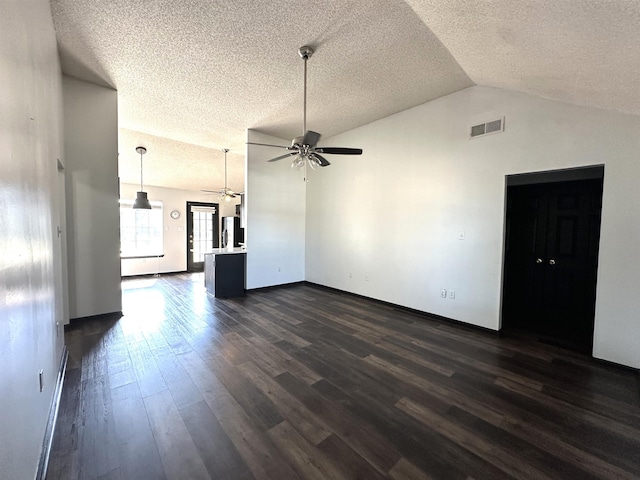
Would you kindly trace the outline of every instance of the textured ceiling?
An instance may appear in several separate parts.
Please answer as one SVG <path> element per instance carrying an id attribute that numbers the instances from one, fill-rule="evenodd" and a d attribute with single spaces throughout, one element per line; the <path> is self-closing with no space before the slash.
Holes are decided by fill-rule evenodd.
<path id="1" fill-rule="evenodd" d="M 196 0 L 144 2 L 129 0 L 51 0 L 63 71 L 69 75 L 118 89 L 120 176 L 124 182 L 139 183 L 139 158 L 134 149 L 140 142 L 150 150 L 145 157 L 145 184 L 193 189 L 223 187 L 221 148 L 229 148 L 229 186 L 241 191 L 245 134 L 247 127 L 287 139 L 302 133 L 302 85 L 303 63 L 296 51 L 304 43 L 317 49 L 309 63 L 308 127 L 328 137 L 475 84 L 494 86 L 575 103 L 640 115 L 640 98 L 636 93 L 640 78 L 640 1 L 636 0 L 392 0 L 314 1 Z"/>

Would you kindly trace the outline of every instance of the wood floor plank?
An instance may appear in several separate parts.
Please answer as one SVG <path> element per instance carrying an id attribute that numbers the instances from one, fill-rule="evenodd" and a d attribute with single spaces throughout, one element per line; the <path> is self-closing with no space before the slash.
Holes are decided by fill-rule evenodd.
<path id="1" fill-rule="evenodd" d="M 372 480 L 381 480 L 385 478 L 379 471 L 354 450 L 336 434 L 331 434 L 316 446 L 324 455 L 328 459 L 335 464 L 335 468 L 339 469 L 345 478 L 351 479 Z"/>
<path id="2" fill-rule="evenodd" d="M 326 425 L 300 402 L 295 397 L 291 395 L 253 362 L 246 362 L 237 368 L 262 391 L 273 403 L 278 408 L 281 415 L 312 445 L 316 445 L 328 437 L 332 432 Z"/>
<path id="3" fill-rule="evenodd" d="M 211 478 L 175 404 L 169 391 L 165 390 L 158 393 L 144 397 L 144 402 L 165 473 L 168 480 L 174 479 L 179 480 L 186 478 L 197 480 L 210 480 Z"/>
<path id="4" fill-rule="evenodd" d="M 220 355 L 213 355 L 206 363 L 211 370 L 233 397 L 253 423 L 260 426 L 265 431 L 282 422 L 283 418 L 274 404 L 269 397 L 264 394 L 260 388 L 250 381 L 234 366 L 230 364 Z"/>
<path id="5" fill-rule="evenodd" d="M 270 429 L 268 433 L 283 454 L 288 460 L 290 464 L 300 477 L 311 480 L 323 480 L 327 479 L 344 480 L 348 480 L 321 452 L 311 445 L 294 429 L 289 425 L 287 421 L 284 421 Z"/>
<path id="6" fill-rule="evenodd" d="M 389 477 L 394 480 L 434 480 L 435 477 L 429 476 L 410 462 L 403 458 L 402 457 L 389 472 Z"/>
<path id="7" fill-rule="evenodd" d="M 143 397 L 167 390 L 167 386 L 157 365 L 154 357 L 144 337 L 139 328 L 134 325 L 135 320 L 125 317 L 121 324 L 132 364 L 141 393 Z"/>
<path id="8" fill-rule="evenodd" d="M 192 352 L 180 356 L 180 360 L 187 370 L 192 379 L 201 392 L 207 404 L 243 458 L 255 478 L 259 480 L 268 480 L 274 478 L 299 478 L 284 460 L 265 433 L 252 422 L 247 415 L 220 381 L 197 354 Z"/>
<path id="9" fill-rule="evenodd" d="M 110 329 L 105 337 L 105 342 L 107 367 L 109 375 L 109 382 L 112 389 L 136 381 L 135 372 L 132 365 L 127 346 L 122 330 L 118 323 Z"/>
<path id="10" fill-rule="evenodd" d="M 118 447 L 121 476 L 125 479 L 153 480 L 166 478 L 161 462 L 159 451 L 152 432 L 147 413 L 138 384 L 134 382 L 114 388 L 111 392 Z"/>
<path id="11" fill-rule="evenodd" d="M 152 352 L 157 365 L 178 409 L 180 409 L 186 406 L 197 403 L 203 400 L 202 396 L 197 388 L 182 365 L 168 346 L 162 349 L 157 349 Z"/>
<path id="12" fill-rule="evenodd" d="M 229 341 L 234 347 L 238 348 L 251 353 L 246 360 L 253 359 L 259 362 L 262 368 L 274 377 L 286 371 L 286 367 L 277 359 L 274 360 L 271 356 L 264 352 L 255 349 L 247 339 L 234 332 L 225 335 L 225 339 Z"/>
<path id="13" fill-rule="evenodd" d="M 340 405 L 332 403 L 326 400 L 313 389 L 287 372 L 277 377 L 276 381 L 284 388 L 319 417 L 340 437 L 371 464 L 384 474 L 399 460 L 400 455 L 391 443 L 370 426 L 358 421 L 349 415 Z"/>
<path id="14" fill-rule="evenodd" d="M 250 480 L 254 478 L 246 464 L 220 424 L 204 401 L 190 405 L 180 410 L 181 414 L 189 432 L 212 479 L 219 480 Z"/>
<path id="15" fill-rule="evenodd" d="M 123 317 L 79 322 L 67 327 L 65 335 L 69 356 L 59 415 L 52 446 L 48 476 L 50 480 L 195 478 L 281 480 L 305 478 L 396 479 L 537 480 L 547 478 L 615 479 L 640 479 L 640 377 L 636 371 L 623 369 L 516 334 L 502 337 L 338 291 L 304 283 L 248 292 L 244 297 L 222 299 L 206 294 L 202 272 L 122 280 Z"/>
<path id="16" fill-rule="evenodd" d="M 494 466 L 462 449 L 459 445 L 424 427 L 413 418 L 395 407 L 395 403 L 390 405 L 385 401 L 380 401 L 375 395 L 365 394 L 345 386 L 348 392 L 340 389 L 325 380 L 316 383 L 313 387 L 326 398 L 340 404 L 352 416 L 374 427 L 385 438 L 394 439 L 394 445 L 402 456 L 433 478 L 463 478 L 467 472 L 477 472 L 479 480 L 496 480 L 513 478 Z M 436 402 L 437 407 L 435 411 L 446 411 L 448 407 L 445 402 Z M 421 400 L 429 395 L 422 393 Z M 430 446 L 425 450 L 426 445 Z"/>
<path id="17" fill-rule="evenodd" d="M 78 367 L 74 369 L 67 369 L 64 382 L 64 387 L 62 391 L 56 429 L 52 444 L 49 462 L 49 480 L 64 480 L 78 477 L 79 470 L 78 455 L 78 426 L 81 392 L 82 388 L 81 381 L 81 371 Z"/>
<path id="18" fill-rule="evenodd" d="M 80 419 L 78 435 L 79 450 L 83 453 L 79 458 L 80 462 L 79 478 L 96 478 L 113 470 L 119 466 L 118 451 L 110 388 L 107 374 L 97 375 L 82 381 L 82 390 L 80 404 Z"/>
<path id="19" fill-rule="evenodd" d="M 98 480 L 122 480 L 122 478 L 120 468 L 117 468 L 105 474 L 98 477 Z"/>
<path id="20" fill-rule="evenodd" d="M 284 351 L 280 349 L 275 345 L 263 339 L 257 337 L 249 340 L 255 354 L 263 360 L 267 358 L 269 363 L 277 367 L 273 370 L 281 372 L 286 371 L 299 378 L 309 384 L 312 384 L 322 378 L 316 372 L 304 365 L 294 359 Z"/>
<path id="21" fill-rule="evenodd" d="M 476 434 L 468 431 L 447 420 L 438 414 L 404 397 L 395 405 L 401 410 L 412 416 L 425 425 L 436 430 L 440 434 L 460 444 L 465 448 L 516 478 L 535 478 L 541 480 L 549 480 L 553 478 L 541 470 L 528 463 L 514 457 L 510 451 L 505 451 L 484 440 Z"/>

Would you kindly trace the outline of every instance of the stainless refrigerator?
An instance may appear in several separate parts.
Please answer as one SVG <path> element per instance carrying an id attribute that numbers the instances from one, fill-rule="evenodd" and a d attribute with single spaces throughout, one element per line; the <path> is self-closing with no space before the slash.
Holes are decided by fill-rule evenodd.
<path id="1" fill-rule="evenodd" d="M 231 217 L 222 217 L 222 225 L 221 240 L 220 244 L 222 248 L 240 247 L 244 242 L 244 229 L 240 225 L 240 217 L 235 216 Z"/>

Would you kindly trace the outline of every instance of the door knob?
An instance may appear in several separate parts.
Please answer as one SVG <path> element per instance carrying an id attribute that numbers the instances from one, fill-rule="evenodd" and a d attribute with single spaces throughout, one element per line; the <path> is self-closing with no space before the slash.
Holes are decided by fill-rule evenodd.
<path id="1" fill-rule="evenodd" d="M 556 263 L 557 262 L 553 259 L 550 259 L 549 261 L 549 265 L 555 265 Z"/>
<path id="2" fill-rule="evenodd" d="M 543 261 L 541 258 L 537 258 L 536 260 L 536 264 L 540 264 L 544 262 Z"/>

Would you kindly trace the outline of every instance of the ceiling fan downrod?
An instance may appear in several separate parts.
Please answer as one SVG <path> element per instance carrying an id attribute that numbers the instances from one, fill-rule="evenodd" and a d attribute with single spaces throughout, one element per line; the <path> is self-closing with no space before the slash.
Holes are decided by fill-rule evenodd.
<path id="1" fill-rule="evenodd" d="M 221 149 L 224 153 L 224 183 L 225 195 L 227 191 L 227 154 L 229 151 L 229 149 L 225 148 Z"/>
<path id="2" fill-rule="evenodd" d="M 312 47 L 308 46 L 303 46 L 299 48 L 298 52 L 301 57 L 304 61 L 304 84 L 303 97 L 304 95 L 303 104 L 303 127 L 302 134 L 304 135 L 307 130 L 306 126 L 307 120 L 306 116 L 307 108 L 306 109 L 307 103 L 307 60 L 313 55 L 314 51 Z"/>

